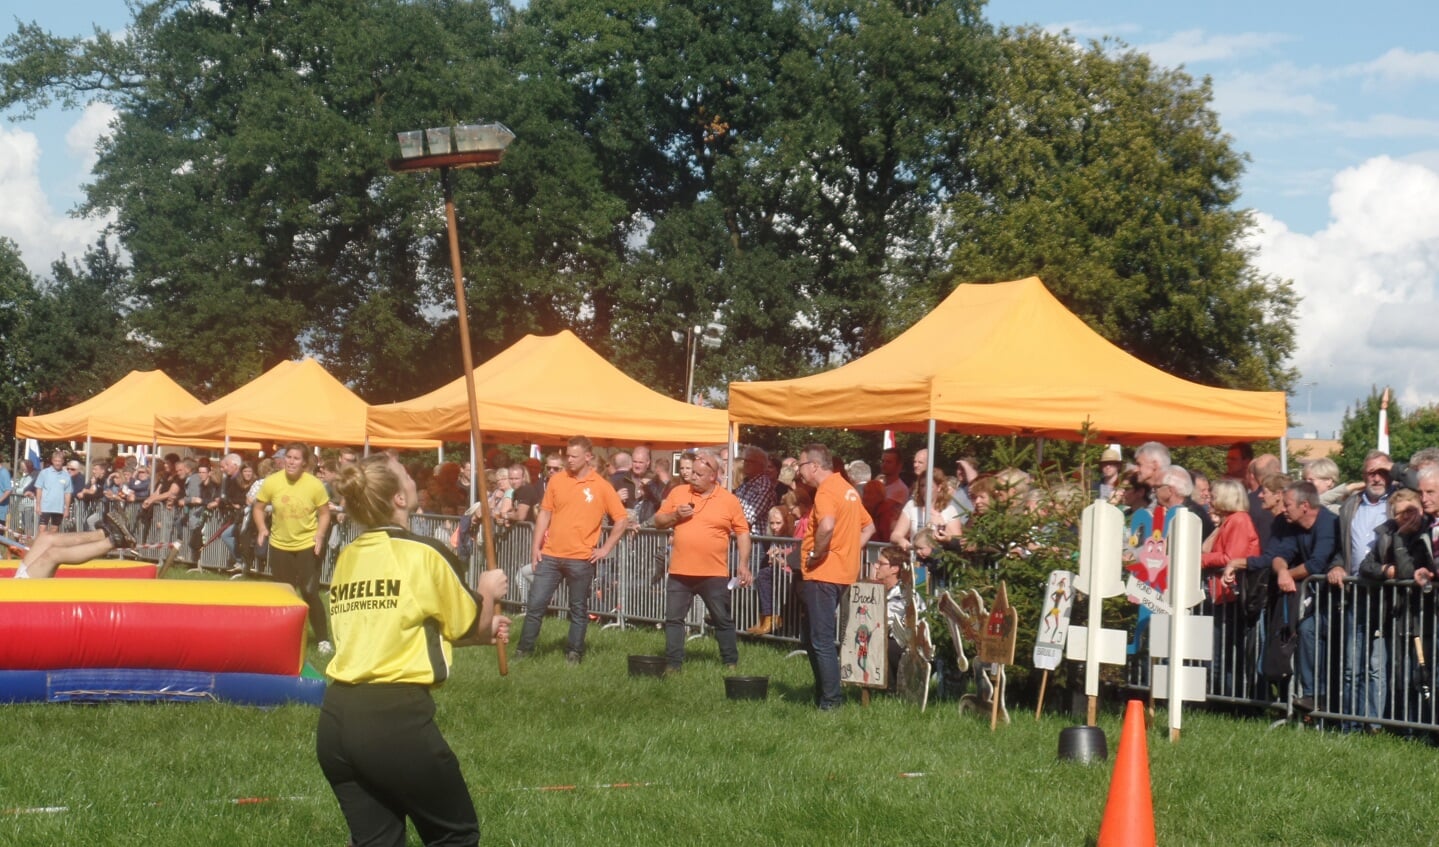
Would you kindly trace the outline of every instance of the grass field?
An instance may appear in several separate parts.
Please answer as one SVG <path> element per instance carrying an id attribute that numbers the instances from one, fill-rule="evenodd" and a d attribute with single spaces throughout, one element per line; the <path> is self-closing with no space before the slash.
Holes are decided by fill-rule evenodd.
<path id="1" fill-rule="evenodd" d="M 1080 765 L 1056 760 L 1058 733 L 1076 720 L 1015 712 L 1013 724 L 991 734 L 987 720 L 959 714 L 954 702 L 934 703 L 926 713 L 881 696 L 862 709 L 856 696 L 837 714 L 812 709 L 809 664 L 767 645 L 741 644 L 742 670 L 771 676 L 770 698 L 763 702 L 726 701 L 717 651 L 711 639 L 692 641 L 686 672 L 671 679 L 628 678 L 626 655 L 663 652 L 659 631 L 590 631 L 590 654 L 578 668 L 563 662 L 564 622 L 547 621 L 537 655 L 498 677 L 493 649 L 459 650 L 454 680 L 436 695 L 441 726 L 462 761 L 482 821 L 484 843 L 536 845 L 1085 845 L 1096 839 L 1113 764 Z M 209 704 L 115 706 L 7 706 L 0 772 L 0 845 L 345 845 L 347 830 L 312 754 L 316 710 L 302 706 L 265 710 Z M 1319 733 L 1189 709 L 1182 742 L 1172 746 L 1160 726 L 1148 734 L 1156 822 L 1160 844 L 1430 844 L 1437 751 L 1396 737 Z M 1112 756 L 1119 743 L 1118 711 L 1101 716 Z"/>

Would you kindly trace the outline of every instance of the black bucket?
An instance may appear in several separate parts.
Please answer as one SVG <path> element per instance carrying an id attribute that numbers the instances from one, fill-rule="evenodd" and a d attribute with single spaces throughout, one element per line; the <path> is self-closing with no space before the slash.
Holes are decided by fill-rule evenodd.
<path id="1" fill-rule="evenodd" d="M 628 671 L 630 676 L 644 676 L 659 677 L 663 675 L 666 668 L 666 660 L 663 656 L 641 655 L 628 655 Z"/>
<path id="2" fill-rule="evenodd" d="M 1103 731 L 1097 727 L 1087 726 L 1066 727 L 1060 733 L 1058 745 L 1058 759 L 1084 763 L 1107 759 L 1107 742 Z"/>
<path id="3" fill-rule="evenodd" d="M 768 686 L 768 676 L 728 676 L 724 678 L 726 696 L 732 700 L 763 700 L 767 698 Z"/>

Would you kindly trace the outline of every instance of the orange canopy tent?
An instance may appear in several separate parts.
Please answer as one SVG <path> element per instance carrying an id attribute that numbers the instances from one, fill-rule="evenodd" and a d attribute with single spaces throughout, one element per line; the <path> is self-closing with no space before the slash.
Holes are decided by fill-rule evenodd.
<path id="1" fill-rule="evenodd" d="M 1216 444 L 1282 437 L 1286 424 L 1286 394 L 1214 388 L 1180 379 L 1142 362 L 1098 335 L 1065 307 L 1034 277 L 1012 282 L 961 285 L 927 315 L 887 345 L 833 370 L 793 380 L 730 384 L 729 417 L 738 424 L 925 431 L 933 420 L 936 432 L 1036 436 L 1078 441 L 1086 420 L 1096 441 L 1134 443 L 1154 439 L 1173 445 Z"/>
<path id="2" fill-rule="evenodd" d="M 156 413 L 182 412 L 202 407 L 201 402 L 161 371 L 132 371 L 119 381 L 89 399 L 63 410 L 36 416 L 21 416 L 16 418 L 16 437 L 55 441 L 84 439 L 123 443 L 149 444 L 154 440 L 154 422 Z"/>
<path id="3" fill-rule="evenodd" d="M 661 449 L 727 441 L 727 418 L 724 411 L 695 406 L 661 395 L 622 373 L 567 330 L 551 336 L 528 335 L 472 371 L 478 399 L 481 435 L 488 441 L 542 442 L 564 439 L 579 433 L 602 445 L 650 444 Z M 469 421 L 464 376 L 432 392 L 405 402 L 371 407 L 368 427 L 372 441 L 397 437 L 422 437 L 469 441 Z"/>
<path id="4" fill-rule="evenodd" d="M 155 431 L 162 442 L 189 443 L 196 439 L 244 439 L 268 442 L 299 441 L 314 445 L 361 445 L 366 441 L 365 422 L 369 406 L 311 358 L 282 362 L 247 384 L 205 406 L 188 412 L 155 415 Z M 384 440 L 369 440 L 373 446 L 420 449 L 437 447 L 434 439 L 398 437 Z"/>

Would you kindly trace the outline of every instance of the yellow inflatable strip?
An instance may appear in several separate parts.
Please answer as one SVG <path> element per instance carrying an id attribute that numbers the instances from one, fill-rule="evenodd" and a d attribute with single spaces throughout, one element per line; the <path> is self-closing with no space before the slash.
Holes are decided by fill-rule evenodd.
<path id="1" fill-rule="evenodd" d="M 0 580 L 0 603 L 60 602 L 137 603 L 213 606 L 287 607 L 304 606 L 304 602 L 290 586 L 277 583 L 168 580 L 66 579 L 27 580 Z"/>

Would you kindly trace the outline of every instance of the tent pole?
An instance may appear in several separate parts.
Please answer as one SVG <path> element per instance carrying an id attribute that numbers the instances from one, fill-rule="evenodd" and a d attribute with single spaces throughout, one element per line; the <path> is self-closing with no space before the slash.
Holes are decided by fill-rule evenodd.
<path id="1" fill-rule="evenodd" d="M 1287 432 L 1280 437 L 1280 450 L 1281 472 L 1288 474 L 1288 468 Z"/>
<path id="2" fill-rule="evenodd" d="M 370 454 L 370 442 L 369 437 L 367 432 L 364 440 L 362 448 L 362 455 L 367 458 Z"/>
<path id="3" fill-rule="evenodd" d="M 728 424 L 728 442 L 730 459 L 727 470 L 727 490 L 733 491 L 735 487 L 735 469 L 738 447 L 738 426 L 732 419 Z"/>
<path id="4" fill-rule="evenodd" d="M 919 529 L 924 529 L 928 523 L 928 515 L 934 501 L 933 474 L 936 462 L 936 419 L 932 418 L 928 420 L 927 435 L 927 467 L 924 481 L 925 493 L 925 507 L 917 510 L 919 517 Z"/>

